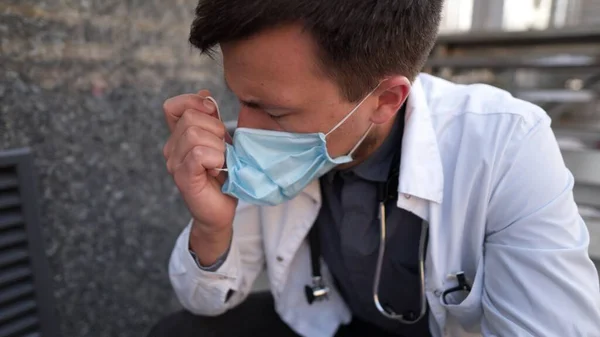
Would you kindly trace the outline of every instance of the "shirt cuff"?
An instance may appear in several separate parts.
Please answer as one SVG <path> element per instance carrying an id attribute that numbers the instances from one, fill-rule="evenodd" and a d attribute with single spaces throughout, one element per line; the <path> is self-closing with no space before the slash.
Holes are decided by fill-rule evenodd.
<path id="1" fill-rule="evenodd" d="M 191 250 L 189 250 L 190 253 L 195 262 L 199 269 L 210 272 L 215 272 L 223 265 L 226 260 L 229 253 L 230 248 L 228 248 L 226 252 L 217 259 L 217 261 L 213 264 L 209 266 L 202 266 L 195 253 Z"/>
<path id="2" fill-rule="evenodd" d="M 198 268 L 204 271 L 213 272 L 215 272 L 223 265 L 227 258 L 229 254 L 229 252 L 231 248 L 231 240 L 230 243 L 226 251 L 218 258 L 216 262 L 209 266 L 203 266 L 200 262 L 195 252 L 190 249 L 189 248 L 189 253 L 190 253 Z"/>

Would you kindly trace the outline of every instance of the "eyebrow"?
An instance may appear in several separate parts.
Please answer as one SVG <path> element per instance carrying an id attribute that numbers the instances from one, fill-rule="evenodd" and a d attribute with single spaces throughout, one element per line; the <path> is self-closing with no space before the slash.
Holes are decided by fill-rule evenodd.
<path id="1" fill-rule="evenodd" d="M 290 107 L 287 107 L 269 104 L 261 103 L 261 101 L 259 100 L 244 100 L 240 99 L 240 102 L 245 105 L 253 108 L 265 110 L 286 110 L 293 111 L 294 109 Z M 231 92 L 235 94 L 229 85 L 229 84 L 226 77 L 223 77 L 226 88 Z"/>

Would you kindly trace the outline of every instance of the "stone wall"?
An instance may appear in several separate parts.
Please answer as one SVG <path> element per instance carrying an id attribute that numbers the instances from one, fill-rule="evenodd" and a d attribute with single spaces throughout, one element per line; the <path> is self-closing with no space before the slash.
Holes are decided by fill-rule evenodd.
<path id="1" fill-rule="evenodd" d="M 186 41 L 196 1 L 122 0 L 1 0 L 0 5 L 0 150 L 27 146 L 34 150 L 39 187 L 45 248 L 52 270 L 58 311 L 64 336 L 142 336 L 158 318 L 178 307 L 166 274 L 167 261 L 176 236 L 188 220 L 188 213 L 164 167 L 161 149 L 168 135 L 163 119 L 161 107 L 164 100 L 173 95 L 209 88 L 222 104 L 227 118 L 233 118 L 236 105 L 223 87 L 219 63 L 201 57 Z"/>

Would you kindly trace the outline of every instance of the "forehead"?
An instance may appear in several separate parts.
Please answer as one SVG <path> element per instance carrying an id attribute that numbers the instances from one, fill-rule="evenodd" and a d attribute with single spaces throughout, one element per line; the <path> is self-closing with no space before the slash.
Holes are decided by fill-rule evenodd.
<path id="1" fill-rule="evenodd" d="M 294 92 L 297 96 L 298 92 L 310 93 L 321 86 L 334 84 L 320 70 L 315 44 L 309 33 L 304 31 L 297 24 L 263 31 L 249 38 L 239 41 L 223 43 L 221 47 L 223 52 L 223 62 L 226 79 L 236 94 L 249 95 L 258 95 L 267 90 L 277 90 L 279 95 L 287 96 L 288 92 Z"/>

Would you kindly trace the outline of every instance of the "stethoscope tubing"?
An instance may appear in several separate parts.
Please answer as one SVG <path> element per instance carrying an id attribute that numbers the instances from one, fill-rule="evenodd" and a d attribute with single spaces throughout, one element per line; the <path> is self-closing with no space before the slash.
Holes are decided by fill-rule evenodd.
<path id="1" fill-rule="evenodd" d="M 427 301 L 425 291 L 425 282 L 424 261 L 426 241 L 428 230 L 428 225 L 427 221 L 423 221 L 421 230 L 418 257 L 418 263 L 420 282 L 420 310 L 418 316 L 415 318 L 408 318 L 401 314 L 398 314 L 384 307 L 381 303 L 379 297 L 379 288 L 383 262 L 385 254 L 386 238 L 386 211 L 384 202 L 379 202 L 379 209 L 380 235 L 380 244 L 373 286 L 373 297 L 375 305 L 379 312 L 384 316 L 390 319 L 396 320 L 404 324 L 414 324 L 421 320 L 426 315 L 427 309 Z"/>

